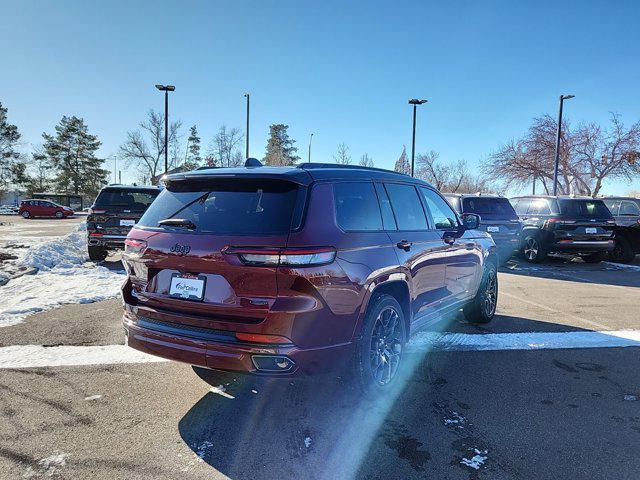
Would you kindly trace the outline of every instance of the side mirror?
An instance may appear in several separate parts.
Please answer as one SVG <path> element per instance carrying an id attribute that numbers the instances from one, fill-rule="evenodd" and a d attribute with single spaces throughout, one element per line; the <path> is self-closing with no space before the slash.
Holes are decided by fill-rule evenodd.
<path id="1" fill-rule="evenodd" d="M 479 215 L 471 213 L 465 213 L 461 215 L 463 225 L 465 230 L 471 230 L 476 229 L 480 226 L 481 218 Z"/>

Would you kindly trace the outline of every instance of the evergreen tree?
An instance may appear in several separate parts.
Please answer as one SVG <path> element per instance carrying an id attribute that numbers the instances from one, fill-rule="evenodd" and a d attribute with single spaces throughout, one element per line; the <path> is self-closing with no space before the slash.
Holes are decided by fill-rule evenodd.
<path id="1" fill-rule="evenodd" d="M 186 169 L 191 170 L 196 168 L 200 166 L 202 159 L 200 155 L 200 144 L 201 140 L 198 134 L 196 125 L 193 125 L 190 129 L 190 134 L 187 141 L 188 147 L 187 156 L 184 165 Z"/>
<path id="2" fill-rule="evenodd" d="M 20 155 L 16 149 L 21 136 L 16 126 L 8 123 L 7 116 L 8 109 L 4 107 L 0 104 L 0 189 L 4 189 L 11 183 L 15 181 L 16 175 L 19 175 L 20 168 L 18 162 Z"/>
<path id="3" fill-rule="evenodd" d="M 270 127 L 270 136 L 267 143 L 266 152 L 264 159 L 265 164 L 273 166 L 282 166 L 293 165 L 301 158 L 295 154 L 298 149 L 294 146 L 295 140 L 291 139 L 288 134 L 288 125 L 282 124 L 272 124 Z"/>
<path id="4" fill-rule="evenodd" d="M 396 161 L 394 169 L 397 172 L 405 174 L 410 176 L 411 171 L 410 164 L 407 155 L 406 150 L 406 146 L 403 146 L 403 150 L 398 160 Z"/>
<path id="5" fill-rule="evenodd" d="M 106 184 L 109 172 L 102 168 L 102 159 L 97 158 L 95 154 L 101 144 L 97 137 L 88 133 L 88 129 L 82 118 L 64 116 L 55 128 L 55 135 L 43 134 L 44 142 L 44 150 L 56 173 L 54 181 L 56 188 L 63 191 L 77 194 L 81 193 L 91 196 L 95 195 L 102 186 Z"/>

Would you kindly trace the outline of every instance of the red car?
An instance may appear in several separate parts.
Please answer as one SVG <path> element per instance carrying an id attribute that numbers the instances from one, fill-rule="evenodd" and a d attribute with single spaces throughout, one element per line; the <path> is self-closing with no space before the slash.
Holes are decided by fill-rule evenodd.
<path id="1" fill-rule="evenodd" d="M 163 190 L 127 236 L 123 260 L 129 277 L 123 286 L 124 324 L 128 346 L 148 353 L 194 365 L 197 369 L 213 369 L 283 377 L 350 368 L 365 390 L 383 388 L 392 383 L 401 365 L 405 344 L 412 333 L 441 320 L 446 313 L 462 309 L 472 322 L 489 322 L 495 314 L 498 291 L 496 246 L 489 235 L 476 229 L 481 218 L 473 213 L 459 217 L 433 186 L 403 174 L 372 168 L 323 164 L 304 164 L 294 167 L 217 168 L 170 175 Z"/>
<path id="2" fill-rule="evenodd" d="M 74 212 L 71 208 L 59 205 L 53 202 L 46 200 L 33 199 L 29 200 L 25 200 L 20 203 L 19 213 L 23 218 L 44 217 L 54 217 L 60 219 L 74 215 Z"/>

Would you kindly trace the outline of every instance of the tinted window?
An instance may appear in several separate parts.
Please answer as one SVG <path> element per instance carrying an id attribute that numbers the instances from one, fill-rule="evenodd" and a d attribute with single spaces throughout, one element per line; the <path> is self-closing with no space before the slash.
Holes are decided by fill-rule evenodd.
<path id="1" fill-rule="evenodd" d="M 387 192 L 382 184 L 375 184 L 376 192 L 377 193 L 383 220 L 383 226 L 385 230 L 397 230 L 397 227 L 390 201 Z"/>
<path id="2" fill-rule="evenodd" d="M 548 203 L 547 199 L 542 199 L 532 199 L 528 209 L 527 214 L 532 215 L 551 215 L 551 210 Z"/>
<path id="3" fill-rule="evenodd" d="M 385 186 L 388 193 L 393 211 L 399 230 L 424 230 L 428 229 L 426 217 L 415 187 L 410 185 L 386 184 Z"/>
<path id="4" fill-rule="evenodd" d="M 600 200 L 566 199 L 559 199 L 560 211 L 565 216 L 579 218 L 610 218 L 612 217 L 611 213 L 604 203 Z"/>
<path id="5" fill-rule="evenodd" d="M 631 216 L 636 216 L 640 215 L 640 207 L 635 202 L 627 201 L 622 201 L 620 209 L 619 215 L 624 216 L 622 215 Z"/>
<path id="6" fill-rule="evenodd" d="M 530 203 L 531 203 L 530 199 L 526 198 L 522 198 L 518 199 L 514 199 L 515 204 L 514 207 L 515 210 L 518 215 L 525 215 L 527 212 Z"/>
<path id="7" fill-rule="evenodd" d="M 190 220 L 195 225 L 195 233 L 234 234 L 281 234 L 288 233 L 297 201 L 297 185 L 288 182 L 270 181 L 212 181 L 176 182 L 164 189 L 142 217 L 138 225 L 149 227 L 159 227 L 159 221 L 170 218 Z M 187 233 L 194 230 L 179 229 Z"/>
<path id="8" fill-rule="evenodd" d="M 133 210 L 145 210 L 159 194 L 159 189 L 147 190 L 121 189 L 103 189 L 99 194 L 95 202 L 95 206 L 102 207 L 106 207 L 113 206 L 127 208 Z"/>
<path id="9" fill-rule="evenodd" d="M 609 209 L 613 215 L 618 215 L 618 212 L 621 202 L 620 200 L 603 200 L 605 204 Z"/>
<path id="10" fill-rule="evenodd" d="M 345 231 L 359 231 L 382 230 L 382 221 L 377 197 L 374 188 L 373 183 L 354 182 L 352 183 L 337 183 L 333 185 L 336 211 L 336 217 L 338 225 Z"/>
<path id="11" fill-rule="evenodd" d="M 455 213 L 443 198 L 435 192 L 427 188 L 420 188 L 422 194 L 427 206 L 436 229 L 456 229 L 458 225 Z"/>
<path id="12" fill-rule="evenodd" d="M 483 218 L 490 218 L 513 219 L 517 217 L 516 213 L 510 203 L 506 198 L 476 197 L 467 197 L 463 199 L 463 211 L 466 213 L 474 213 L 479 215 Z"/>

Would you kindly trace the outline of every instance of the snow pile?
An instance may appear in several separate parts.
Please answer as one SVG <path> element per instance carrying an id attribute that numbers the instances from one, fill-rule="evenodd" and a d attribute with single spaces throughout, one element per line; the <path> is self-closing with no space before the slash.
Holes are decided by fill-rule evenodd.
<path id="1" fill-rule="evenodd" d="M 463 458 L 460 463 L 466 466 L 477 470 L 481 468 L 488 457 L 487 455 L 488 451 L 486 450 L 472 449 L 475 454 L 471 459 Z"/>
<path id="2" fill-rule="evenodd" d="M 29 466 L 22 478 L 47 477 L 58 476 L 58 470 L 66 465 L 66 461 L 70 454 L 64 453 L 56 453 L 48 457 L 42 459 L 38 461 L 38 466 L 37 470 Z"/>
<path id="3" fill-rule="evenodd" d="M 27 250 L 18 263 L 20 268 L 37 269 L 37 273 L 33 275 L 25 275 L 11 280 L 0 288 L 0 296 L 3 300 L 0 306 L 0 327 L 13 325 L 21 322 L 27 315 L 55 308 L 63 304 L 87 303 L 116 297 L 124 280 L 124 271 L 114 271 L 88 261 L 86 235 L 80 229 L 68 235 L 37 244 Z"/>

